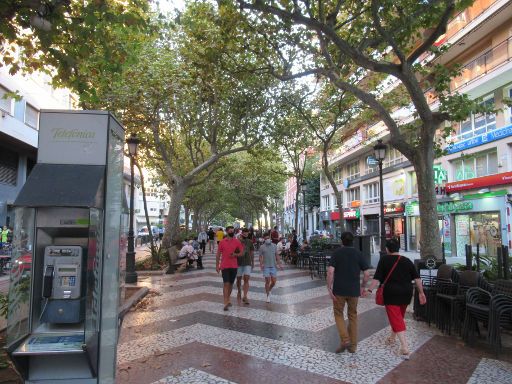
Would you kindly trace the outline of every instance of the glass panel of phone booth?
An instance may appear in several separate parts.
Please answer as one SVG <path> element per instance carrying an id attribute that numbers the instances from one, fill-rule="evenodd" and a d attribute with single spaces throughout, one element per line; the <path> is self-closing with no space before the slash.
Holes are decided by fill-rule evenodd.
<path id="1" fill-rule="evenodd" d="M 15 214 L 13 239 L 12 264 L 10 276 L 7 334 L 7 347 L 11 346 L 29 334 L 30 330 L 29 314 L 30 312 L 30 295 L 32 266 L 34 243 L 35 208 L 20 208 L 15 209 Z"/>
<path id="2" fill-rule="evenodd" d="M 101 297 L 101 280 L 103 263 L 102 262 L 103 238 L 103 213 L 101 209 L 90 208 L 88 253 L 87 262 L 87 273 L 85 321 L 85 338 L 86 350 L 89 356 L 89 360 L 95 374 L 97 373 L 99 340 Z"/>

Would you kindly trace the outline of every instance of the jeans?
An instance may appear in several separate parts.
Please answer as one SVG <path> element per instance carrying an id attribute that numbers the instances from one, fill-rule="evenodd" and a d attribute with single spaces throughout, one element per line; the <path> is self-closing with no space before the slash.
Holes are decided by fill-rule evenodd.
<path id="1" fill-rule="evenodd" d="M 354 350 L 357 345 L 357 311 L 358 297 L 336 296 L 336 300 L 334 303 L 334 315 L 336 324 L 341 341 L 344 344 L 350 344 Z M 345 326 L 344 313 L 345 304 L 347 304 L 348 320 L 348 327 Z"/>

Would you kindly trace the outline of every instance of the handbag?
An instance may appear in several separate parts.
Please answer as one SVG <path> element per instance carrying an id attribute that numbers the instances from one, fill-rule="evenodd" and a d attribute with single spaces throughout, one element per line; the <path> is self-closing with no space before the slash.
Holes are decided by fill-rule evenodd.
<path id="1" fill-rule="evenodd" d="M 401 256 L 399 255 L 397 259 L 392 268 L 386 277 L 384 281 L 379 287 L 376 292 L 375 300 L 375 304 L 383 306 L 384 304 L 384 297 L 383 293 L 384 291 L 384 287 L 389 278 L 396 266 Z"/>

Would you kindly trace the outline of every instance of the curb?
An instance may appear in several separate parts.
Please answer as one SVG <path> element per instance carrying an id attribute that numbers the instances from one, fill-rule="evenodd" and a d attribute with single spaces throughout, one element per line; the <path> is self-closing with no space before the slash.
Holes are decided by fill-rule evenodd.
<path id="1" fill-rule="evenodd" d="M 130 308 L 136 304 L 149 293 L 149 288 L 145 287 L 140 287 L 136 292 L 129 297 L 126 301 L 119 309 L 118 316 L 121 321 L 129 310 L 130 310 Z"/>

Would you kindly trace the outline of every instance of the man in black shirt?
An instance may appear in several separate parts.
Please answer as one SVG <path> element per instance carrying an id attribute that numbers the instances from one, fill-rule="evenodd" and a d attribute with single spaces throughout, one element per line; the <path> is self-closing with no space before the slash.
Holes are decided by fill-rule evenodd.
<path id="1" fill-rule="evenodd" d="M 363 271 L 363 276 L 362 287 L 365 287 L 369 279 L 368 266 L 364 260 L 361 253 L 353 247 L 353 241 L 354 237 L 351 232 L 344 232 L 341 236 L 343 247 L 336 249 L 331 257 L 327 273 L 327 287 L 330 295 L 333 301 L 335 322 L 340 336 L 341 342 L 340 347 L 336 350 L 336 354 L 342 352 L 347 348 L 350 353 L 355 353 L 357 348 L 357 309 L 358 299 L 363 293 L 360 282 L 360 272 Z M 344 319 L 344 312 L 345 304 L 347 304 L 348 328 L 346 327 Z"/>

